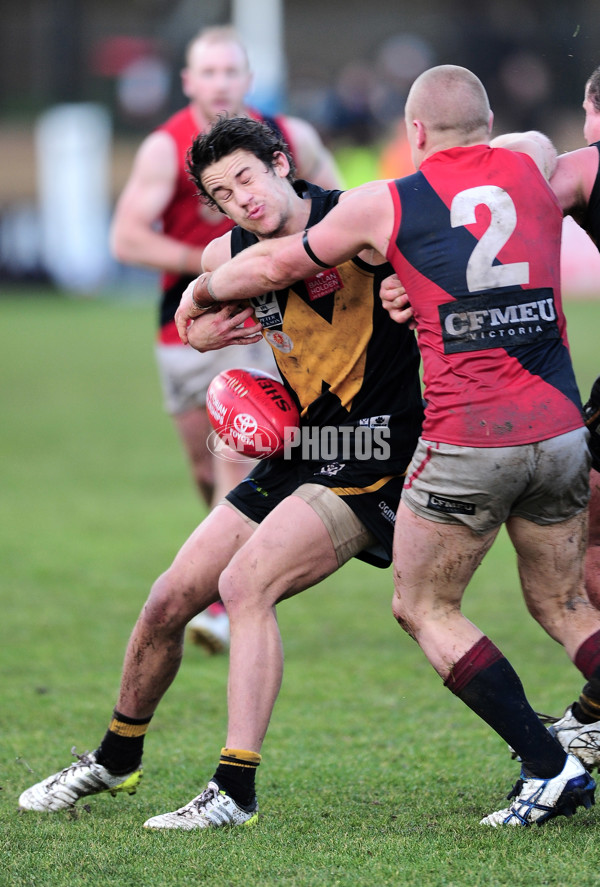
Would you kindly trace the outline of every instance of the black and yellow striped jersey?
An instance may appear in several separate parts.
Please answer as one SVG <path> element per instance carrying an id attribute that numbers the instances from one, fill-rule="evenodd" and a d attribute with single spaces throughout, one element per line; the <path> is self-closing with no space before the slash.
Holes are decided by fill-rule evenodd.
<path id="1" fill-rule="evenodd" d="M 263 326 L 263 335 L 271 346 L 284 383 L 299 405 L 302 425 L 344 427 L 350 426 L 389 427 L 390 460 L 404 469 L 414 450 L 421 427 L 423 413 L 419 376 L 419 354 L 414 335 L 407 325 L 395 323 L 383 307 L 379 295 L 380 282 L 394 271 L 388 263 L 372 265 L 357 257 L 335 268 L 324 270 L 311 278 L 299 281 L 290 287 L 252 300 L 257 318 Z M 327 191 L 299 180 L 295 185 L 297 192 L 312 202 L 308 228 L 320 221 L 339 199 L 341 191 Z M 232 256 L 256 242 L 256 237 L 237 226 L 231 233 Z"/>

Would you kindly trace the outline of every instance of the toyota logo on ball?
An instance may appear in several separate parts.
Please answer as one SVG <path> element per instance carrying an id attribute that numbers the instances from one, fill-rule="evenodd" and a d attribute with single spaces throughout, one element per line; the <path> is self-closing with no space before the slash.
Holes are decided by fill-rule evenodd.
<path id="1" fill-rule="evenodd" d="M 251 436 L 255 434 L 258 429 L 258 423 L 252 415 L 248 414 L 238 414 L 233 421 L 233 427 L 240 435 L 247 436 Z"/>

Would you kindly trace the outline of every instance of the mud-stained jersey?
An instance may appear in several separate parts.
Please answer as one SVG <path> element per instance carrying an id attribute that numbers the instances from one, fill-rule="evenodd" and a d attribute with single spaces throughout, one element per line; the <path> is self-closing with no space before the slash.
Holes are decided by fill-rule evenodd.
<path id="1" fill-rule="evenodd" d="M 560 246 L 562 214 L 554 194 L 531 159 L 520 152 L 480 145 L 439 151 L 425 160 L 417 173 L 388 184 L 395 208 L 395 224 L 387 256 L 408 292 L 417 323 L 419 345 L 423 359 L 426 408 L 423 438 L 456 445 L 483 447 L 520 445 L 550 438 L 582 426 L 581 403 L 570 358 L 560 291 Z"/>
<path id="2" fill-rule="evenodd" d="M 262 325 L 264 337 L 271 346 L 284 383 L 298 402 L 303 425 L 342 427 L 355 426 L 388 427 L 391 452 L 388 470 L 403 472 L 416 444 L 422 420 L 422 401 L 418 374 L 419 355 L 413 333 L 407 326 L 394 323 L 383 307 L 379 295 L 380 282 L 393 272 L 389 264 L 370 265 L 358 258 L 286 288 L 252 300 L 257 318 Z M 327 191 L 299 180 L 295 185 L 297 192 L 312 201 L 308 227 L 317 223 L 338 201 L 341 191 Z M 231 235 L 231 255 L 256 242 L 254 235 L 236 226 Z"/>

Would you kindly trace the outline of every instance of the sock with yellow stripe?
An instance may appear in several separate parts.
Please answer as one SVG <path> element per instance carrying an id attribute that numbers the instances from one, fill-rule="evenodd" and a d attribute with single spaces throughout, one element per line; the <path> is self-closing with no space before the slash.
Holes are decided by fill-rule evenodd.
<path id="1" fill-rule="evenodd" d="M 225 791 L 237 804 L 244 808 L 252 805 L 255 800 L 255 780 L 256 770 L 261 761 L 261 755 L 252 751 L 238 749 L 222 748 L 220 760 L 213 778 L 221 790 Z"/>
<path id="2" fill-rule="evenodd" d="M 115 709 L 108 729 L 99 747 L 94 753 L 97 761 L 114 775 L 130 773 L 135 770 L 141 763 L 143 751 L 144 738 L 152 717 L 141 719 L 136 719 L 123 715 Z"/>

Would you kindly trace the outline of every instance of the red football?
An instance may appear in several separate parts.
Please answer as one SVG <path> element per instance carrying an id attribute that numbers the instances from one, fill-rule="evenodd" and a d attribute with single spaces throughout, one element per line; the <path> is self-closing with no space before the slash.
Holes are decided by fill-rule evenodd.
<path id="1" fill-rule="evenodd" d="M 298 409 L 282 383 L 268 373 L 249 368 L 224 370 L 212 380 L 208 388 L 206 405 L 210 421 L 220 440 L 236 451 L 250 457 L 263 458 L 282 455 L 285 443 L 292 433 L 289 429 L 298 427 L 300 422 Z"/>

